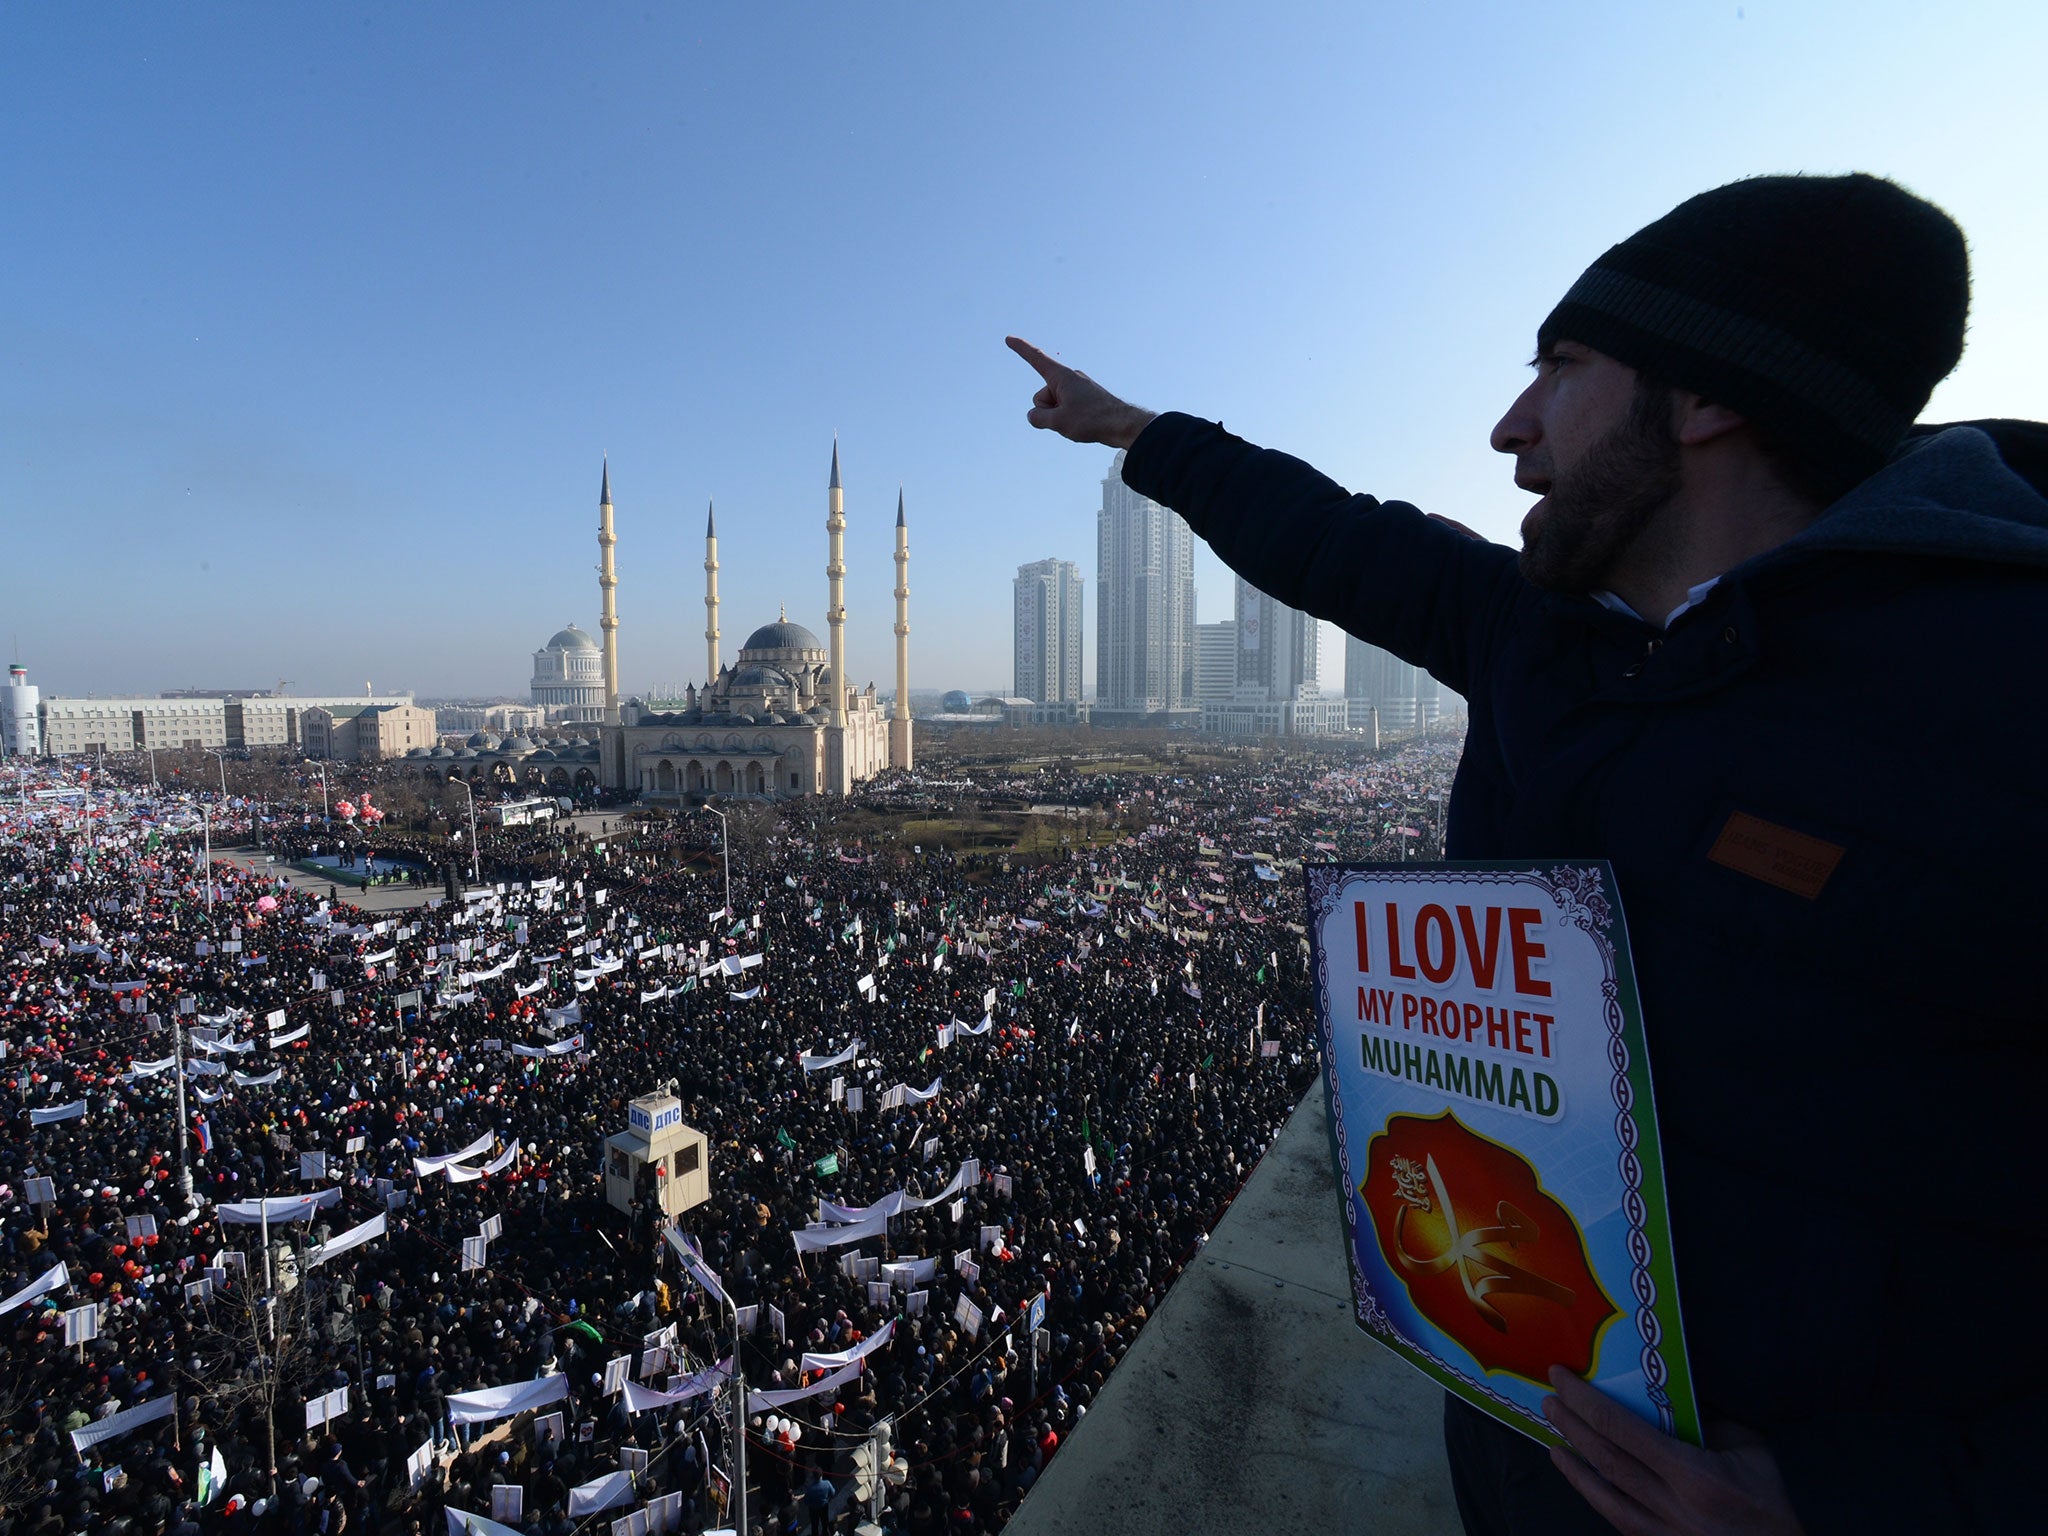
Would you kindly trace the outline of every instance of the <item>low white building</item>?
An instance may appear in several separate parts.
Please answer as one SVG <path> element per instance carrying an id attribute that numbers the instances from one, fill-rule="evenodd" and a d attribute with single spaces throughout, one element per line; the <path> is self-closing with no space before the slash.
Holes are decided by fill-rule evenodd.
<path id="1" fill-rule="evenodd" d="M 1347 700 L 1304 693 L 1292 699 L 1244 698 L 1205 702 L 1201 708 L 1201 728 L 1204 733 L 1228 737 L 1324 737 L 1345 735 L 1350 726 Z"/>
<path id="2" fill-rule="evenodd" d="M 39 710 L 43 752 L 53 756 L 144 750 L 224 748 L 229 745 L 224 700 L 217 698 L 49 698 L 42 699 Z"/>

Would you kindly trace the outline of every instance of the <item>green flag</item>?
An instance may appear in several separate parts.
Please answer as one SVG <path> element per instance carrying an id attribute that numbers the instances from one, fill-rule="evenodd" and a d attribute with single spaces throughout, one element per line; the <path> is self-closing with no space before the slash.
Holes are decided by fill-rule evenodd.
<path id="1" fill-rule="evenodd" d="M 1264 983 L 1267 978 L 1267 968 L 1262 965 L 1259 969 L 1256 975 L 1256 980 L 1260 983 Z"/>
<path id="2" fill-rule="evenodd" d="M 1200 1064 L 1200 1068 L 1204 1070 L 1210 1069 L 1213 1065 L 1213 1052 L 1205 1056 Z"/>
<path id="3" fill-rule="evenodd" d="M 836 1175 L 839 1170 L 839 1160 L 835 1152 L 817 1160 L 814 1164 L 814 1173 L 819 1177 L 826 1177 Z"/>
<path id="4" fill-rule="evenodd" d="M 776 1134 L 776 1139 L 779 1145 L 786 1149 L 794 1149 L 797 1144 L 785 1129 L 779 1127 Z"/>
<path id="5" fill-rule="evenodd" d="M 1013 984 L 1012 994 L 1013 998 L 1021 998 L 1025 996 L 1026 991 L 1026 987 L 1025 983 L 1020 981 Z"/>

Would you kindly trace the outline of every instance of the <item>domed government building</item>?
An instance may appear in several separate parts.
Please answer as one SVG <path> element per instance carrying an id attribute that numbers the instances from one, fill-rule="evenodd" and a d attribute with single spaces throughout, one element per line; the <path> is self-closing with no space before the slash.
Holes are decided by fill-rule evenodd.
<path id="1" fill-rule="evenodd" d="M 602 723 L 606 716 L 606 693 L 602 651 L 597 641 L 572 623 L 556 633 L 534 656 L 531 702 L 545 710 L 550 723 Z"/>

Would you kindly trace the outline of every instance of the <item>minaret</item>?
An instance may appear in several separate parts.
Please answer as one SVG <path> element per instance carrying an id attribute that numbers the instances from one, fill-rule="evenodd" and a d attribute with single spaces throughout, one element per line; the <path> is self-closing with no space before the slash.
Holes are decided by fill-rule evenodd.
<path id="1" fill-rule="evenodd" d="M 608 459 L 604 463 L 599 512 L 600 580 L 602 604 L 601 621 L 606 723 L 616 725 L 620 722 L 616 595 L 614 512 L 609 488 Z"/>
<path id="2" fill-rule="evenodd" d="M 708 509 L 705 542 L 705 554 L 707 626 L 705 633 L 707 645 L 707 683 L 715 682 L 720 669 L 718 610 L 719 606 L 717 540 L 715 528 L 715 503 Z"/>
<path id="3" fill-rule="evenodd" d="M 832 690 L 830 721 L 832 726 L 843 731 L 847 724 L 844 628 L 844 553 L 843 538 L 845 522 L 837 441 L 835 435 L 828 498 L 828 602 L 829 666 Z"/>
<path id="4" fill-rule="evenodd" d="M 908 771 L 912 766 L 912 727 L 909 702 L 908 595 L 907 569 L 909 556 L 903 494 L 899 487 L 899 504 L 895 530 L 895 562 L 896 572 L 895 601 L 896 673 L 895 700 L 889 727 L 889 755 L 891 768 Z"/>

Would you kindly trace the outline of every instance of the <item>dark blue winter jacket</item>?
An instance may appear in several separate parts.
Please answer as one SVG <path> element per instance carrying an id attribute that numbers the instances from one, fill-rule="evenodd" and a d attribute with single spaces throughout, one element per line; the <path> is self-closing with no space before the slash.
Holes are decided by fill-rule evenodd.
<path id="1" fill-rule="evenodd" d="M 1524 581 L 1513 550 L 1468 538 L 1404 504 L 1351 495 L 1308 465 L 1182 414 L 1152 422 L 1125 457 L 1125 483 L 1180 512 L 1226 563 L 1266 592 L 1422 667 L 1469 702 L 1470 728 L 1448 815 L 1449 858 L 1601 857 L 1613 863 L 1631 935 L 1649 1043 L 1691 1361 L 1704 1412 L 1767 1435 L 1809 1531 L 2008 1528 L 2040 1518 L 2029 1497 L 2046 1442 L 2048 1168 L 2039 1127 L 2048 1123 L 2048 673 L 2036 648 L 2048 634 L 2048 503 L 1977 426 L 1921 435 L 1796 538 L 1732 571 L 1666 630 Z M 2041 429 L 2013 423 L 2012 463 L 2039 452 Z"/>

